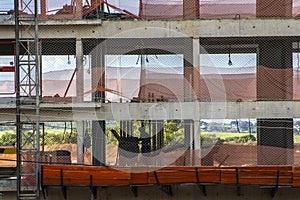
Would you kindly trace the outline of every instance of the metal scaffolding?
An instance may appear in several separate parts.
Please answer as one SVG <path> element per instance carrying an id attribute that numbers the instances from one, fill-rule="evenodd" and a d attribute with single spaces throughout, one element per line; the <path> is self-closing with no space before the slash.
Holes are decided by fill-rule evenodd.
<path id="1" fill-rule="evenodd" d="M 21 2 L 15 0 L 15 28 L 16 50 L 16 120 L 17 142 L 17 199 L 40 199 L 40 180 L 39 176 L 40 172 L 40 122 L 39 109 L 40 99 L 39 79 L 40 74 L 38 28 L 38 0 L 22 0 Z M 27 115 L 30 110 L 35 116 L 35 120 L 31 120 Z"/>

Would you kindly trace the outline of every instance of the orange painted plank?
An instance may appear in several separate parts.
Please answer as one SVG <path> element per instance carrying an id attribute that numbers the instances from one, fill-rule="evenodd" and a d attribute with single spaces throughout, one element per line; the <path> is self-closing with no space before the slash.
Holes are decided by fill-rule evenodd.
<path id="1" fill-rule="evenodd" d="M 194 167 L 175 167 L 173 168 L 164 168 L 156 171 L 156 173 L 160 183 L 164 184 L 171 183 L 196 183 L 197 181 L 196 168 Z M 217 168 L 209 168 L 205 167 L 207 168 L 197 168 L 198 170 L 198 174 L 199 182 L 204 183 L 219 183 L 221 179 L 220 178 L 220 170 Z M 149 174 L 149 183 L 152 184 L 158 183 L 157 182 L 154 172 L 150 173 Z"/>
<path id="2" fill-rule="evenodd" d="M 130 184 L 135 185 L 143 185 L 148 184 L 149 173 L 148 172 L 148 168 L 133 168 L 131 171 Z"/>
<path id="3" fill-rule="evenodd" d="M 129 185 L 129 181 L 128 180 L 120 179 L 104 179 L 100 178 L 102 179 L 93 179 L 93 185 Z M 66 185 L 90 185 L 90 179 L 88 178 L 83 179 L 75 178 L 64 178 L 63 180 L 63 184 Z"/>
<path id="4" fill-rule="evenodd" d="M 59 185 L 60 183 L 60 178 L 54 177 L 43 177 L 43 184 L 46 185 Z"/>
<path id="5" fill-rule="evenodd" d="M 70 185 L 90 185 L 90 176 L 93 176 L 93 185 L 128 185 L 130 178 L 130 173 L 128 173 L 126 169 L 123 171 L 110 168 L 106 167 L 99 167 L 73 166 L 54 166 L 48 165 L 43 167 L 43 181 L 44 185 L 55 185 L 61 184 L 61 171 L 62 169 L 63 180 L 63 184 Z"/>
<path id="6" fill-rule="evenodd" d="M 293 167 L 293 186 L 298 187 L 300 186 L 300 166 L 297 166 Z"/>
<path id="7" fill-rule="evenodd" d="M 68 171 L 63 171 L 63 177 L 66 178 L 90 178 L 91 174 L 93 177 L 94 178 L 113 179 L 130 179 L 130 173 L 122 172 L 101 171 L 97 172 L 94 171 L 90 172 L 82 172 L 74 171 L 66 170 Z"/>
<path id="8" fill-rule="evenodd" d="M 90 185 L 90 176 L 93 176 L 93 185 L 114 185 L 147 184 L 157 184 L 157 181 L 153 171 L 156 171 L 160 184 L 185 183 L 197 183 L 196 168 L 198 171 L 198 175 L 200 183 L 211 183 L 236 184 L 236 169 L 238 169 L 239 184 L 269 184 L 273 185 L 276 184 L 278 170 L 279 172 L 278 184 L 292 184 L 295 186 L 300 186 L 300 167 L 282 166 L 266 166 L 244 167 L 226 167 L 222 168 L 214 167 L 187 167 L 181 166 L 160 168 L 156 167 L 146 168 L 118 168 L 120 169 L 106 167 L 74 166 L 45 165 L 43 168 L 43 181 L 45 185 L 56 185 L 60 184 L 61 168 L 63 171 L 63 183 L 73 185 Z"/>
<path id="9" fill-rule="evenodd" d="M 60 170 L 44 169 L 43 170 L 43 183 L 46 185 L 56 185 L 60 184 Z"/>
<path id="10" fill-rule="evenodd" d="M 276 184 L 277 180 L 277 173 L 279 172 L 278 184 L 292 184 L 293 180 L 293 174 L 291 166 L 257 166 L 253 167 L 244 167 L 230 168 L 226 168 L 222 169 L 222 174 L 221 183 L 224 184 L 237 184 L 236 169 L 238 169 L 238 182 L 241 184 Z"/>

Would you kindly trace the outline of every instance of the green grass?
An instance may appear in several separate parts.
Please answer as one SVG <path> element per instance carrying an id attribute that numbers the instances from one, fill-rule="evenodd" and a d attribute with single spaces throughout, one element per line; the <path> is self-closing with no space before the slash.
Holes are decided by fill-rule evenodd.
<path id="1" fill-rule="evenodd" d="M 294 135 L 294 143 L 300 143 L 300 135 Z"/>
<path id="2" fill-rule="evenodd" d="M 245 136 L 250 134 L 246 133 L 236 133 L 220 132 L 201 132 L 201 134 L 209 136 L 214 136 L 218 138 L 223 139 L 235 137 L 240 137 Z M 294 143 L 300 143 L 300 135 L 294 135 Z M 257 135 L 255 134 L 251 134 L 254 136 L 257 138 Z"/>
<path id="3" fill-rule="evenodd" d="M 6 130 L 4 131 L 0 131 L 0 136 L 6 133 L 13 134 L 16 132 L 13 130 Z"/>
<path id="4" fill-rule="evenodd" d="M 237 133 L 221 132 L 202 132 L 200 133 L 208 136 L 211 136 L 216 135 L 214 136 L 221 138 L 219 139 L 224 139 L 234 137 L 240 137 L 249 135 L 249 133 Z M 256 134 L 250 134 L 252 135 L 256 137 Z M 300 140 L 300 135 L 299 138 Z"/>

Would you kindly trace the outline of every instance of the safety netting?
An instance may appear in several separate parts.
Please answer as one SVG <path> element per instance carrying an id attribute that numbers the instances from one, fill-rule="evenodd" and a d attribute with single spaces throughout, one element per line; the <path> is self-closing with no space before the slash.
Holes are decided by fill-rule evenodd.
<path id="1" fill-rule="evenodd" d="M 214 0 L 194 1 L 172 0 L 174 1 L 155 0 L 151 1 L 147 0 L 144 1 L 142 0 L 140 8 L 140 17 L 147 19 L 174 19 L 195 18 L 209 18 L 207 19 L 216 18 L 233 18 L 237 19 L 244 18 L 269 17 L 297 17 L 299 14 L 299 2 L 295 1 L 276 1 L 268 2 L 258 1 L 228 0 Z M 276 10 L 276 14 L 273 13 L 274 9 Z"/>
<path id="2" fill-rule="evenodd" d="M 39 15 L 41 20 L 70 19 L 141 19 L 149 19 L 153 20 L 158 19 L 182 19 L 201 18 L 205 19 L 220 18 L 233 18 L 237 19 L 244 18 L 269 17 L 286 17 L 284 18 L 298 17 L 300 13 L 300 4 L 296 0 L 266 1 L 257 1 L 253 0 L 249 1 L 237 0 L 195 0 L 191 1 L 175 0 L 170 1 L 164 0 L 132 0 L 128 1 L 120 0 L 88 0 L 84 1 L 78 0 L 49 1 L 41 0 L 39 3 Z M 13 1 L 0 2 L 0 13 L 4 15 L 13 15 L 14 10 Z M 26 6 L 26 1 L 22 1 L 20 5 L 25 15 L 29 13 L 31 8 Z M 6 16 L 2 16 L 3 20 L 11 19 Z"/>
<path id="3" fill-rule="evenodd" d="M 265 66 L 256 66 L 257 60 L 257 53 L 234 53 L 234 46 L 228 49 L 228 53 L 217 53 L 207 49 L 206 53 L 196 55 L 201 66 L 191 66 L 184 54 L 176 53 L 171 54 L 166 51 L 154 51 L 158 54 L 150 53 L 149 49 L 137 54 L 130 49 L 125 49 L 130 54 L 107 54 L 99 61 L 99 53 L 95 47 L 90 51 L 86 50 L 84 55 L 81 69 L 76 69 L 76 57 L 69 47 L 65 46 L 66 55 L 42 55 L 43 68 L 42 85 L 43 102 L 76 102 L 76 98 L 81 94 L 85 103 L 99 101 L 113 106 L 117 103 L 133 103 L 196 102 L 235 102 L 265 100 L 299 100 L 299 83 L 298 54 L 296 49 L 292 55 L 293 64 L 288 68 L 273 68 Z M 58 129 L 65 129 L 64 133 L 60 133 L 54 141 L 65 141 L 65 145 L 48 142 L 45 148 L 47 162 L 56 163 L 78 163 L 77 144 L 84 144 L 84 164 L 93 164 L 93 140 L 104 137 L 106 142 L 105 151 L 105 161 L 107 165 L 116 166 L 149 166 L 184 165 L 226 166 L 281 165 L 298 165 L 298 150 L 297 119 L 275 119 L 204 119 L 200 121 L 186 120 L 131 120 L 127 120 L 109 120 L 105 122 L 105 133 L 96 133 L 92 131 L 93 123 L 89 121 L 85 122 L 84 135 L 79 143 L 74 139 L 81 130 L 74 123 L 72 128 L 63 124 L 58 125 Z M 258 130 L 275 131 L 276 128 L 290 130 L 295 139 L 283 139 L 293 144 L 288 147 L 283 147 L 280 138 L 273 138 L 268 135 L 258 134 Z M 201 147 L 197 149 L 190 149 L 190 141 L 196 141 L 190 137 L 196 134 Z M 67 155 L 59 157 L 67 161 L 55 161 L 52 154 L 57 150 Z M 112 50 L 116 52 L 114 45 L 121 46 L 120 40 L 109 39 L 112 43 Z M 97 41 L 89 41 L 88 45 L 94 47 L 102 44 Z M 82 84 L 80 88 L 84 90 L 78 94 L 78 84 Z M 264 138 L 270 139 L 272 144 L 266 144 Z M 95 99 L 96 93 L 100 94 L 100 99 Z M 44 138 L 55 137 L 50 134 Z M 99 70 L 99 62 L 103 64 Z M 90 49 L 88 46 L 82 49 Z"/>
<path id="4" fill-rule="evenodd" d="M 174 106 L 174 110 L 178 109 L 177 104 L 193 102 L 199 103 L 256 102 L 277 100 L 284 102 L 290 100 L 295 102 L 300 99 L 300 74 L 299 43 L 297 38 L 291 37 L 266 39 L 261 37 L 247 38 L 199 38 L 198 44 L 194 44 L 191 38 L 174 34 L 174 38 L 143 38 L 138 30 L 130 30 L 126 37 L 112 38 L 93 38 L 85 39 L 86 35 L 82 35 L 76 39 L 41 38 L 41 105 L 45 106 L 42 115 L 43 119 L 48 116 L 50 120 L 42 122 L 42 161 L 46 163 L 59 164 L 101 164 L 115 166 L 149 166 L 184 165 L 228 166 L 273 165 L 299 165 L 300 123 L 292 114 L 282 116 L 280 108 L 273 108 L 279 110 L 277 118 L 242 118 L 232 119 L 227 116 L 222 119 L 189 119 L 188 117 L 175 119 L 162 119 L 160 115 L 164 115 L 164 103 Z M 199 6 L 187 5 L 182 1 L 158 1 L 136 1 L 127 9 L 128 3 L 121 1 L 50 1 L 41 8 L 41 19 L 68 19 L 97 18 L 132 19 L 136 18 L 151 19 L 166 19 L 201 18 L 256 18 L 258 8 L 270 9 L 254 2 L 228 1 L 200 1 Z M 1 57 L 0 92 L 3 97 L 15 97 L 15 72 L 8 70 L 14 67 L 15 61 L 13 47 L 9 56 Z M 147 113 L 145 103 L 152 105 L 151 109 L 158 118 L 143 120 L 144 116 L 133 120 L 130 115 L 120 120 L 118 113 L 124 105 L 135 104 L 135 108 Z M 13 147 L 16 141 L 14 130 L 4 124 L 0 146 Z M 299 10 L 299 3 L 295 1 L 291 4 L 286 4 L 287 14 L 282 17 L 296 17 Z M 15 104 L 15 99 L 4 99 L 3 116 L 7 115 L 12 109 L 7 104 Z M 74 120 L 72 110 L 82 114 L 82 119 Z M 238 116 L 238 110 L 228 108 L 229 115 Z M 88 118 L 99 111 L 101 120 Z M 111 110 L 118 111 L 115 119 L 109 115 Z M 203 106 L 198 112 L 213 112 Z M 44 26 L 43 32 L 54 28 Z M 190 8 L 188 13 L 182 9 L 186 6 Z M 104 4 L 104 11 L 96 9 Z M 28 160 L 35 161 L 34 157 L 28 156 Z M 93 108 L 93 103 L 100 107 Z"/>
<path id="5" fill-rule="evenodd" d="M 198 91 L 193 88 L 193 98 L 200 101 L 215 100 L 237 101 L 238 100 L 244 101 L 262 99 L 270 97 L 275 95 L 274 100 L 284 100 L 283 96 L 287 96 L 291 99 L 300 100 L 299 88 L 300 84 L 299 71 L 297 68 L 285 69 L 273 69 L 262 66 L 256 67 L 230 68 L 206 67 L 199 67 L 195 75 L 198 78 L 196 88 Z M 106 84 L 105 88 L 100 89 L 106 93 L 106 100 L 112 102 L 118 102 L 122 100 L 129 102 L 134 99 L 149 101 L 158 99 L 169 101 L 173 100 L 182 101 L 189 98 L 188 94 L 184 90 L 186 80 L 184 76 L 184 67 L 173 67 L 151 66 L 144 69 L 135 66 L 129 67 L 107 66 L 105 70 L 106 76 Z M 63 69 L 65 70 L 50 71 L 43 74 L 43 96 L 46 97 L 76 97 L 76 77 L 74 74 L 75 69 Z M 91 75 L 92 71 L 84 70 L 85 81 L 85 86 L 84 95 L 87 100 L 91 100 L 91 92 L 96 89 L 91 87 Z M 10 91 L 14 94 L 14 82 L 10 80 L 2 80 L 1 90 L 4 94 Z M 257 84 L 258 80 L 263 85 L 268 84 L 273 87 L 265 93 L 264 97 L 257 96 Z M 286 85 L 282 83 L 282 79 L 293 82 L 293 86 L 287 89 Z M 260 71 L 259 76 L 269 77 L 267 78 L 259 79 L 256 71 Z M 283 79 L 282 74 L 288 74 Z M 277 92 L 273 95 L 275 88 Z"/>

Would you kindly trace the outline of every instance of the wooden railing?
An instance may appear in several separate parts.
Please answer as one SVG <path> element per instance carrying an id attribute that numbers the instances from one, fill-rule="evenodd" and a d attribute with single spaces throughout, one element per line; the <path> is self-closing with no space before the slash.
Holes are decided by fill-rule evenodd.
<path id="1" fill-rule="evenodd" d="M 213 184 L 236 185 L 238 196 L 240 193 L 240 187 L 244 185 L 258 185 L 272 188 L 271 196 L 274 196 L 279 187 L 300 187 L 300 167 L 286 166 L 262 166 L 240 167 L 217 167 L 201 166 L 197 167 L 187 166 L 179 166 L 159 168 L 151 167 L 142 167 L 114 168 L 98 166 L 86 166 L 54 165 L 42 165 L 41 176 L 41 180 L 43 191 L 52 186 L 61 186 L 66 196 L 66 187 L 73 186 L 89 186 L 96 197 L 96 188 L 100 186 L 129 186 L 136 196 L 138 185 L 157 185 L 159 189 L 172 196 L 172 189 L 171 185 L 175 184 L 190 183 L 197 184 L 203 191 L 206 196 L 205 186 Z"/>

